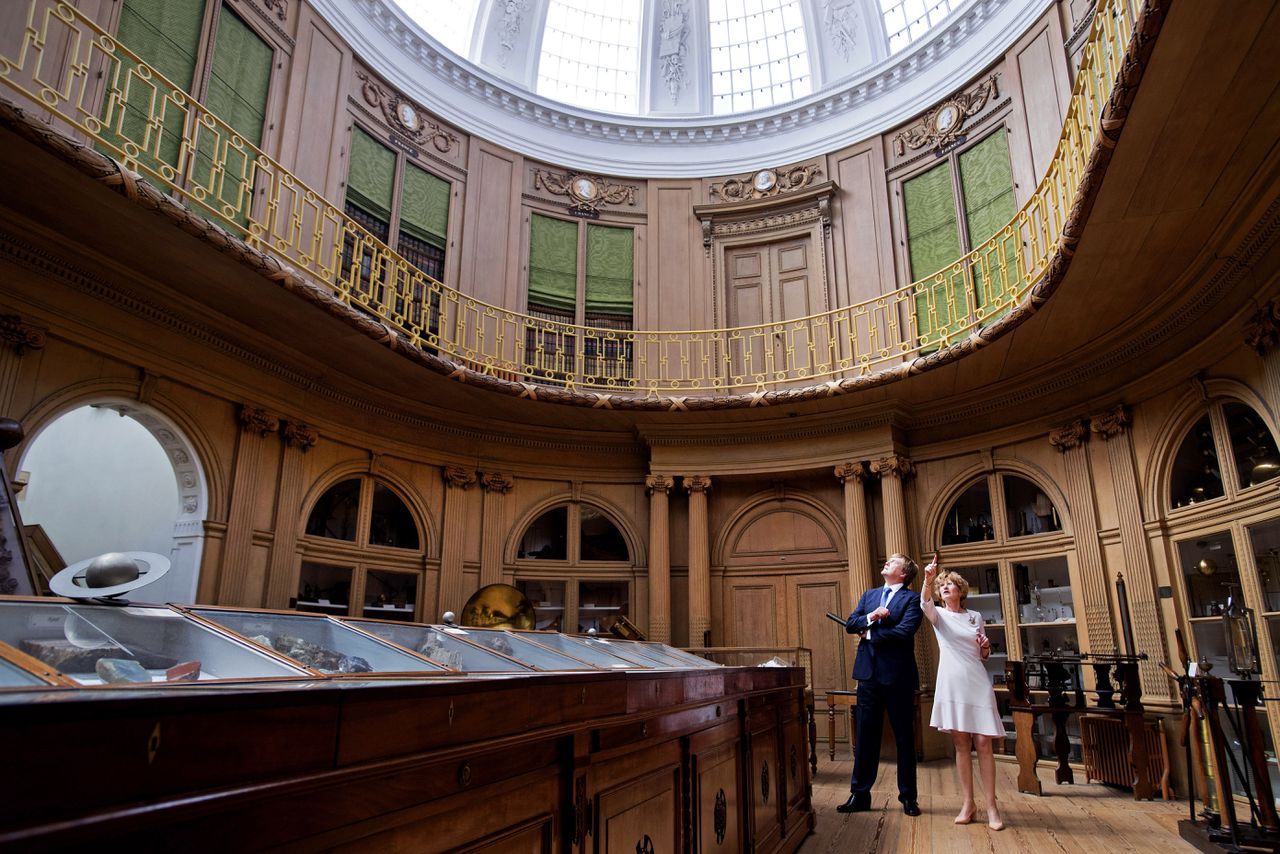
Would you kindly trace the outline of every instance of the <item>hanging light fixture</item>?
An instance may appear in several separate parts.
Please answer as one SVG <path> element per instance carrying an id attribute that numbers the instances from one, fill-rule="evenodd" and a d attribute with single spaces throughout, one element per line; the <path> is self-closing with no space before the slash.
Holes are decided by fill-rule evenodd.
<path id="1" fill-rule="evenodd" d="M 1218 567 L 1215 561 L 1207 557 L 1201 559 L 1195 566 L 1196 570 L 1202 575 L 1207 576 L 1212 576 L 1216 571 Z"/>

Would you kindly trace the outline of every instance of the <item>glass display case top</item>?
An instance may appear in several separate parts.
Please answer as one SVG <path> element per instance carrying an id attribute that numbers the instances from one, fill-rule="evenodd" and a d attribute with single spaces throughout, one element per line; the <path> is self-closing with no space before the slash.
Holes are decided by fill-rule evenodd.
<path id="1" fill-rule="evenodd" d="M 13 601 L 0 606 L 0 639 L 82 685 L 123 684 L 301 676 L 307 671 L 209 629 L 180 612 L 164 606 L 119 606 Z"/>
<path id="2" fill-rule="evenodd" d="M 589 646 L 597 646 L 614 655 L 643 667 L 665 669 L 686 669 L 688 665 L 669 657 L 663 656 L 641 644 L 631 641 L 616 640 L 612 638 L 575 636 L 572 638 Z"/>
<path id="3" fill-rule="evenodd" d="M 532 641 L 515 633 L 500 629 L 463 628 L 451 626 L 436 627 L 446 633 L 480 645 L 506 656 L 511 657 L 541 671 L 590 670 L 602 669 L 584 660 L 558 652 L 549 647 Z"/>
<path id="4" fill-rule="evenodd" d="M 719 663 L 683 650 L 653 641 L 647 641 L 640 644 L 646 648 L 668 657 L 684 662 L 683 666 L 697 668 L 710 668 L 724 666 Z"/>
<path id="5" fill-rule="evenodd" d="M 0 658 L 0 689 L 9 688 L 39 687 L 49 685 L 45 681 L 10 662 Z"/>
<path id="6" fill-rule="evenodd" d="M 319 672 L 332 675 L 383 673 L 446 672 L 446 668 L 355 630 L 325 616 L 236 611 L 206 608 L 192 608 L 191 612 Z"/>
<path id="7" fill-rule="evenodd" d="M 650 669 L 653 664 L 640 664 L 635 661 L 613 653 L 609 648 L 599 643 L 589 644 L 588 639 L 551 632 L 513 632 L 513 634 L 550 648 L 566 655 L 586 662 L 602 669 L 622 670 L 629 669 Z"/>
<path id="8" fill-rule="evenodd" d="M 349 619 L 344 622 L 433 660 L 454 670 L 466 672 L 528 672 L 531 668 L 514 659 L 469 642 L 464 638 L 432 626 L 413 625 L 370 620 Z"/>

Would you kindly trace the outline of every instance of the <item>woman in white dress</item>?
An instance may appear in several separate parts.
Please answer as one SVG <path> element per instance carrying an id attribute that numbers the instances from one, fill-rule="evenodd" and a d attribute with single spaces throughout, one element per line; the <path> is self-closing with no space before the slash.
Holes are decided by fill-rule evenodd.
<path id="1" fill-rule="evenodd" d="M 1005 737 L 1005 731 L 990 680 L 983 662 L 991 653 L 990 641 L 985 634 L 981 614 L 962 607 L 969 589 L 966 581 L 956 573 L 944 572 L 939 577 L 936 557 L 926 568 L 921 593 L 921 605 L 924 616 L 932 624 L 939 644 L 940 658 L 930 725 L 938 730 L 951 733 L 955 747 L 957 775 L 963 795 L 963 802 L 955 824 L 971 823 L 976 811 L 972 776 L 971 751 L 976 748 L 983 785 L 988 797 L 987 818 L 990 829 L 999 830 L 1004 826 L 996 807 L 995 774 L 992 739 Z M 943 608 L 935 607 L 935 597 L 941 601 Z"/>

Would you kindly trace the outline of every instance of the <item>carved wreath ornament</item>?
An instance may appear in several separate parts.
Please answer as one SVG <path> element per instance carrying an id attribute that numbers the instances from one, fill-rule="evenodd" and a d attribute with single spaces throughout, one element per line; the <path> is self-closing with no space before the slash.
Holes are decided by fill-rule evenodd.
<path id="1" fill-rule="evenodd" d="M 391 128 L 413 142 L 423 146 L 429 144 L 440 153 L 449 153 L 453 145 L 460 142 L 459 138 L 437 124 L 426 119 L 416 107 L 397 93 L 386 91 L 365 73 L 357 71 L 357 76 L 362 82 L 362 96 L 369 105 L 380 109 L 385 120 Z"/>
<path id="2" fill-rule="evenodd" d="M 989 78 L 968 92 L 959 93 L 925 113 L 917 124 L 901 132 L 894 137 L 895 150 L 899 158 L 905 154 L 906 149 L 916 150 L 929 146 L 940 152 L 957 142 L 967 119 L 972 117 L 982 110 L 989 100 L 998 95 L 997 73 L 992 73 Z"/>
<path id="3" fill-rule="evenodd" d="M 802 189 L 813 183 L 814 179 L 822 174 L 821 166 L 814 164 L 808 164 L 785 169 L 763 169 L 750 175 L 730 178 L 721 183 L 712 184 L 709 191 L 711 196 L 722 201 L 745 201 L 773 196 Z"/>
<path id="4" fill-rule="evenodd" d="M 590 216 L 598 214 L 600 206 L 604 204 L 635 206 L 638 186 L 613 184 L 598 176 L 579 173 L 556 173 L 536 169 L 534 177 L 535 188 L 566 197 L 571 201 L 569 208 L 571 212 Z"/>

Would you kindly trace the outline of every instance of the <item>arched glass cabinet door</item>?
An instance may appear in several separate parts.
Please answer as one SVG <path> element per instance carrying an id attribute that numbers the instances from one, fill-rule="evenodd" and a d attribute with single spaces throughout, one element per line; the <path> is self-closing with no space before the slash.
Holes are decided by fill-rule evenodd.
<path id="1" fill-rule="evenodd" d="M 994 528 L 992 521 L 990 490 L 985 476 L 968 487 L 955 501 L 945 518 L 940 540 L 942 546 L 988 540 L 994 539 Z"/>

